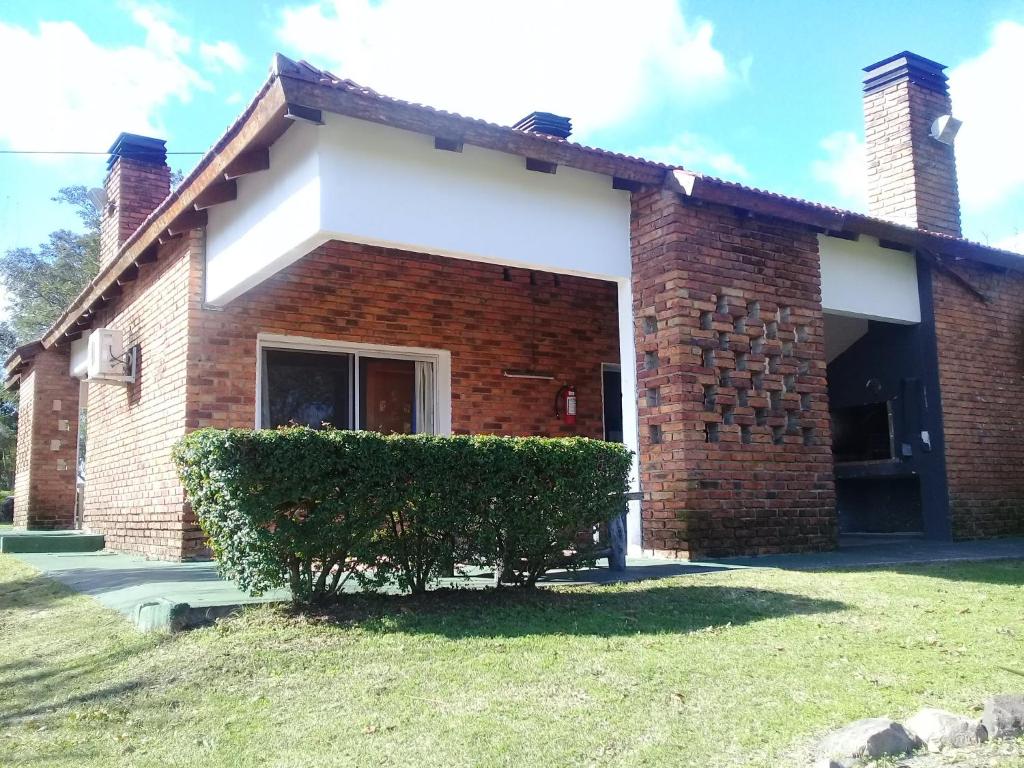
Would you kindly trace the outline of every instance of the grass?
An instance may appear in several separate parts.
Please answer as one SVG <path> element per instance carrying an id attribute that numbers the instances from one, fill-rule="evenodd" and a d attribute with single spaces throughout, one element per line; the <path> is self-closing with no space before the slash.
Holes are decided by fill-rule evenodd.
<path id="1" fill-rule="evenodd" d="M 209 628 L 178 635 L 141 635 L 120 617 L 38 575 L 12 557 L 0 555 L 0 761 L 13 766 L 336 766 L 361 765 L 502 766 L 585 765 L 778 766 L 823 730 L 866 715 L 906 716 L 925 704 L 969 713 L 986 694 L 1023 689 L 1024 561 L 821 573 L 745 570 L 610 587 L 578 587 L 524 594 L 464 593 L 415 601 L 355 599 L 344 611 L 310 617 L 277 608 L 257 608 Z"/>

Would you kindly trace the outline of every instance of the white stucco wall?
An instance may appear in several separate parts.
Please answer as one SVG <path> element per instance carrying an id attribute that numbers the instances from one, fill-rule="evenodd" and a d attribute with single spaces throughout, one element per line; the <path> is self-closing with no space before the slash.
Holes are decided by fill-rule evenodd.
<path id="1" fill-rule="evenodd" d="M 582 275 L 628 277 L 630 273 L 629 230 L 630 205 L 628 192 L 612 189 L 609 177 L 560 166 L 555 174 L 526 171 L 522 157 L 466 145 L 461 153 L 434 150 L 432 137 L 329 114 L 319 134 L 323 195 L 322 227 L 335 238 Z"/>
<path id="2" fill-rule="evenodd" d="M 909 253 L 879 247 L 877 239 L 864 236 L 855 241 L 819 235 L 823 310 L 835 314 L 904 323 L 920 323 L 921 316 L 915 257 Z"/>
<path id="3" fill-rule="evenodd" d="M 223 305 L 329 239 L 320 230 L 320 162 L 316 149 L 317 135 L 314 127 L 301 124 L 291 127 L 270 149 L 270 170 L 239 177 L 237 199 L 208 209 L 206 268 L 206 302 L 216 306 Z"/>
<path id="4" fill-rule="evenodd" d="M 330 238 L 598 278 L 628 278 L 630 274 L 629 227 L 629 193 L 612 189 L 609 177 L 560 166 L 554 175 L 525 170 L 524 158 L 467 145 L 461 153 L 434 150 L 432 137 L 335 115 L 325 115 L 325 126 L 294 125 L 271 147 L 271 170 L 239 178 L 237 200 L 210 208 L 207 235 L 206 301 L 221 306 Z"/>

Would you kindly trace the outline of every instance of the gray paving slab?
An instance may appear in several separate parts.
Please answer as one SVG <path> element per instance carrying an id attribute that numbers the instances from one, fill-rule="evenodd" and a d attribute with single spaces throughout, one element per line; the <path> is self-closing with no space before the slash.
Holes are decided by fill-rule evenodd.
<path id="1" fill-rule="evenodd" d="M 883 543 L 872 545 L 861 540 L 854 546 L 843 546 L 830 552 L 715 559 L 714 564 L 727 567 L 766 567 L 790 570 L 816 570 L 915 564 L 1024 558 L 1024 537 L 972 541 L 944 542 L 915 539 L 900 541 L 887 540 Z"/>
<path id="2" fill-rule="evenodd" d="M 93 597 L 101 604 L 125 614 L 141 629 L 179 629 L 201 624 L 234 611 L 240 606 L 288 600 L 287 590 L 277 590 L 254 598 L 220 577 L 213 562 L 178 563 L 152 560 L 130 555 L 106 551 L 88 553 L 19 553 L 11 555 L 75 590 Z M 789 570 L 819 570 L 895 566 L 913 564 L 1024 558 L 1024 538 L 948 543 L 919 540 L 842 548 L 832 552 L 718 559 L 695 562 L 648 558 L 629 558 L 625 572 L 616 572 L 604 567 L 552 572 L 542 582 L 549 585 L 600 584 L 702 574 L 747 568 L 775 568 Z M 483 587 L 491 582 L 487 577 L 459 580 L 460 586 Z"/>

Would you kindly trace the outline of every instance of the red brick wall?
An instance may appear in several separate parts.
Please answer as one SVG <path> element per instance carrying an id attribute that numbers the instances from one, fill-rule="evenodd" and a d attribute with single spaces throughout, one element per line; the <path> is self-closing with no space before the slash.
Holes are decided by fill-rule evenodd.
<path id="1" fill-rule="evenodd" d="M 659 191 L 634 195 L 632 227 L 642 486 L 649 496 L 643 507 L 645 549 L 660 554 L 698 556 L 824 549 L 834 546 L 836 533 L 817 242 L 814 233 L 780 221 L 746 217 L 726 207 L 684 205 L 674 193 Z"/>
<path id="2" fill-rule="evenodd" d="M 138 279 L 126 285 L 123 294 L 111 307 L 99 312 L 94 325 L 124 330 L 126 348 L 139 344 L 137 378 L 134 384 L 89 384 L 84 525 L 89 530 L 105 533 L 107 547 L 165 559 L 182 558 L 184 531 L 192 526 L 184 505 L 184 496 L 169 456 L 172 446 L 185 432 L 185 392 L 188 331 L 189 290 L 193 287 L 190 258 L 178 256 L 190 245 L 185 238 L 162 247 L 158 262 L 142 266 Z"/>
<path id="3" fill-rule="evenodd" d="M 253 426 L 255 417 L 256 339 L 258 333 L 284 334 L 323 339 L 444 349 L 451 352 L 453 429 L 457 433 L 602 436 L 601 362 L 618 363 L 616 286 L 611 283 L 559 275 L 536 272 L 533 285 L 528 270 L 508 269 L 508 281 L 501 266 L 337 242 L 326 244 L 218 311 L 197 309 L 192 332 L 188 426 Z M 567 427 L 553 414 L 555 391 L 568 381 L 577 384 L 579 417 L 576 427 Z M 556 381 L 508 379 L 501 373 L 507 368 L 527 368 L 553 372 Z"/>
<path id="4" fill-rule="evenodd" d="M 16 461 L 15 500 L 15 525 L 37 529 L 73 528 L 75 511 L 79 381 L 69 376 L 69 353 L 66 345 L 39 352 L 24 375 L 19 390 L 19 416 Z"/>
<path id="5" fill-rule="evenodd" d="M 124 329 L 127 344 L 140 343 L 139 381 L 134 385 L 92 385 L 90 394 L 85 521 L 87 528 L 105 533 L 109 547 L 169 559 L 203 556 L 203 542 L 176 478 L 169 450 L 187 429 L 208 426 L 253 427 L 255 417 L 256 339 L 260 332 L 367 343 L 442 348 L 452 353 L 453 428 L 458 432 L 602 436 L 601 362 L 618 363 L 616 288 L 610 283 L 539 273 L 510 269 L 505 281 L 503 267 L 342 243 L 327 244 L 220 310 L 202 308 L 202 239 L 197 235 L 175 247 L 190 250 L 182 259 L 163 252 L 157 264 L 147 265 L 114 306 L 97 317 L 97 324 Z M 563 381 L 577 384 L 580 414 L 575 428 L 566 426 L 553 416 L 554 394 Z M 501 375 L 505 368 L 535 368 L 554 372 L 556 382 L 507 379 Z"/>
<path id="6" fill-rule="evenodd" d="M 1024 534 L 1024 411 L 1024 304 L 1024 275 L 961 262 L 955 269 L 989 298 L 987 304 L 949 275 L 936 269 L 933 285 L 939 370 L 946 448 L 946 463 L 954 537 L 969 538 Z"/>

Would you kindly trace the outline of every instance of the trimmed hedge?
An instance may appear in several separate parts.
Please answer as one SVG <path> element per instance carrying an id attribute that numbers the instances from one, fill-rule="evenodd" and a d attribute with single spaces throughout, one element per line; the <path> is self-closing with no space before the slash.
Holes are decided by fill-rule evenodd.
<path id="1" fill-rule="evenodd" d="M 173 449 L 181 480 L 223 573 L 253 595 L 288 584 L 296 601 L 321 601 L 337 596 L 350 576 L 372 590 L 391 583 L 417 593 L 457 564 L 493 567 L 502 580 L 531 587 L 549 568 L 562 563 L 581 533 L 622 513 L 632 454 L 621 445 L 581 438 L 517 438 L 489 436 L 382 435 L 378 433 L 289 427 L 277 430 L 199 430 L 189 434 Z"/>

